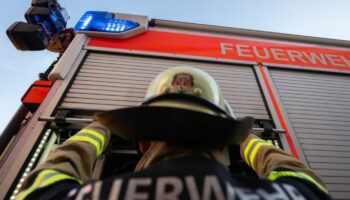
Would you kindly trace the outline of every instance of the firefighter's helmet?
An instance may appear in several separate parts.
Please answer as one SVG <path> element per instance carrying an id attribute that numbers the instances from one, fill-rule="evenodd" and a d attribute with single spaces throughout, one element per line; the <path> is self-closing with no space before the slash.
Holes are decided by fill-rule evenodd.
<path id="1" fill-rule="evenodd" d="M 178 67 L 170 68 L 160 73 L 151 83 L 148 88 L 143 105 L 152 106 L 161 106 L 192 110 L 212 114 L 217 114 L 221 115 L 226 113 L 232 115 L 229 109 L 229 105 L 225 102 L 220 88 L 214 79 L 214 78 L 204 71 L 193 67 L 182 66 Z"/>
<path id="2" fill-rule="evenodd" d="M 111 129 L 113 133 L 127 139 L 146 140 L 160 140 L 183 145 L 200 146 L 218 146 L 230 144 L 240 144 L 247 137 L 249 130 L 252 126 L 253 118 L 249 117 L 237 120 L 229 106 L 225 101 L 218 85 L 214 79 L 207 73 L 197 68 L 181 66 L 167 69 L 158 75 L 151 83 L 147 91 L 145 100 L 140 106 L 109 111 L 97 115 L 97 119 L 104 125 Z"/>

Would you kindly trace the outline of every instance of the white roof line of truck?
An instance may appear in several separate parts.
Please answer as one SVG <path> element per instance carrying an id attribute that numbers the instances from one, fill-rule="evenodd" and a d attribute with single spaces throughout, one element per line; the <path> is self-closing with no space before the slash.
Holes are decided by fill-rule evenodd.
<path id="1" fill-rule="evenodd" d="M 293 42 L 300 42 L 312 44 L 318 44 L 334 46 L 350 48 L 350 41 L 347 40 L 333 39 L 317 37 L 289 34 L 272 32 L 264 31 L 260 31 L 247 29 L 226 27 L 222 26 L 208 25 L 194 23 L 171 21 L 169 20 L 153 19 L 150 22 L 150 26 L 154 26 L 168 28 L 175 28 L 179 29 L 201 31 L 205 32 L 230 34 L 241 35 L 251 37 L 269 39 L 285 40 Z"/>

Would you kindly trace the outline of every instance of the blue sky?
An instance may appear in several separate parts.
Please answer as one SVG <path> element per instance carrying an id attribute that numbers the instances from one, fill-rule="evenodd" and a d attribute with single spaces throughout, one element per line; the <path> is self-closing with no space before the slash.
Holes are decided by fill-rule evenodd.
<path id="1" fill-rule="evenodd" d="M 121 1 L 113 0 L 105 0 L 101 1 L 91 0 L 60 0 L 60 4 L 66 7 L 71 17 L 67 26 L 73 26 L 84 12 L 90 10 L 94 10 L 118 12 L 134 14 L 146 15 L 153 18 L 216 25 L 239 28 L 294 34 L 348 40 L 350 40 L 350 26 L 349 22 L 350 16 L 350 0 L 295 0 L 291 1 L 283 0 L 194 0 L 150 0 L 146 1 L 134 0 Z M 0 52 L 0 89 L 1 93 L 0 106 L 0 134 L 19 106 L 21 97 L 33 81 L 37 79 L 38 73 L 43 72 L 58 55 L 47 51 L 29 52 L 24 52 L 16 50 L 10 42 L 5 32 L 8 26 L 15 21 L 24 21 L 24 13 L 30 6 L 31 0 L 19 0 L 15 2 L 9 1 L 3 2 L 0 14 L 0 43 L 1 47 Z"/>

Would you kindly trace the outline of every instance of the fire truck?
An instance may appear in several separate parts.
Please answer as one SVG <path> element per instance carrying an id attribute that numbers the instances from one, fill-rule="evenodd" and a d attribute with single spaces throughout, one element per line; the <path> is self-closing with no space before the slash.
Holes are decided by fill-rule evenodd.
<path id="1" fill-rule="evenodd" d="M 129 14 L 91 11 L 85 13 L 73 29 L 66 29 L 62 7 L 49 4 L 45 1 L 38 1 L 26 14 L 27 23 L 17 22 L 8 29 L 8 36 L 19 50 L 38 50 L 46 48 L 60 53 L 60 57 L 29 88 L 22 98 L 22 105 L 15 114 L 2 134 L 0 142 L 0 199 L 14 199 L 24 179 L 31 170 L 44 161 L 51 151 L 91 121 L 95 113 L 108 110 L 140 105 L 150 81 L 159 73 L 165 69 L 177 66 L 190 66 L 203 69 L 214 77 L 222 88 L 225 99 L 238 118 L 249 116 L 255 117 L 253 132 L 288 152 L 318 173 L 326 184 L 334 199 L 349 199 L 350 191 L 350 41 L 267 32 L 164 20 Z M 97 160 L 94 169 L 94 178 L 102 178 L 125 172 L 131 164 L 140 158 L 133 142 L 113 136 L 106 153 Z M 239 159 L 236 147 L 229 147 L 227 158 L 233 173 L 244 173 L 254 175 Z M 45 36 L 54 33 L 54 38 Z"/>

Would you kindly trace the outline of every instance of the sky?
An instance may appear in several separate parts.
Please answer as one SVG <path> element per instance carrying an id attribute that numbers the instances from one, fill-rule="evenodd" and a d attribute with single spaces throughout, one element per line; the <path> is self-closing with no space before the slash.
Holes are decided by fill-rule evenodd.
<path id="1" fill-rule="evenodd" d="M 302 35 L 346 40 L 350 40 L 350 11 L 350 0 L 244 0 L 149 0 L 145 1 L 135 0 L 129 0 L 125 1 L 117 0 L 105 0 L 101 1 L 91 0 L 59 0 L 59 3 L 67 9 L 71 17 L 68 23 L 68 27 L 73 27 L 85 11 L 107 11 L 142 15 L 146 15 L 152 18 L 214 25 L 255 30 Z M 25 21 L 24 14 L 30 6 L 31 0 L 17 0 L 15 4 L 11 1 L 2 2 L 0 17 L 0 89 L 1 93 L 0 104 L 0 135 L 21 104 L 20 99 L 34 80 L 38 79 L 38 73 L 45 71 L 58 54 L 47 51 L 18 51 L 11 43 L 6 34 L 6 30 L 14 21 Z"/>

